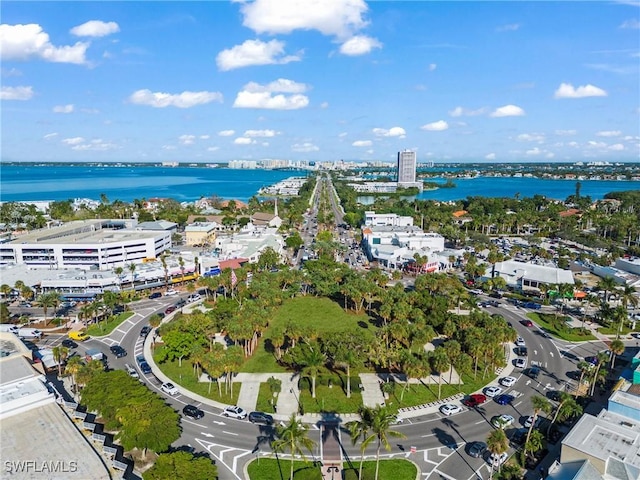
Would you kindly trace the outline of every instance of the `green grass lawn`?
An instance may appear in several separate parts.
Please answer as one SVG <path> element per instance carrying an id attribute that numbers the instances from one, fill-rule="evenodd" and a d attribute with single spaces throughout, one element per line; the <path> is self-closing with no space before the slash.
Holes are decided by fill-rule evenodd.
<path id="1" fill-rule="evenodd" d="M 597 329 L 599 333 L 606 335 L 617 335 L 618 331 L 618 326 L 614 325 L 607 327 L 600 327 Z M 630 328 L 625 326 L 620 331 L 620 335 L 627 335 L 632 332 L 640 331 L 640 326 L 634 330 Z"/>
<path id="2" fill-rule="evenodd" d="M 260 387 L 256 407 L 257 410 L 269 413 L 275 413 L 274 405 L 278 404 L 277 403 L 277 397 L 278 396 L 274 397 L 267 383 L 264 382 L 260 384 Z"/>
<path id="3" fill-rule="evenodd" d="M 248 466 L 249 480 L 288 480 L 290 472 L 290 463 L 289 459 L 262 458 L 251 461 Z M 379 479 L 384 480 L 388 479 L 399 480 L 415 480 L 418 472 L 416 466 L 408 460 L 394 459 L 392 460 L 381 460 L 379 464 Z M 294 461 L 294 480 L 323 480 L 319 466 L 314 466 L 312 462 L 305 463 L 300 461 Z M 344 464 L 344 480 L 357 480 L 360 462 L 353 462 L 349 465 Z M 375 461 L 365 461 L 363 465 L 363 473 L 362 480 L 373 480 L 375 472 Z"/>
<path id="4" fill-rule="evenodd" d="M 559 316 L 557 322 L 555 315 L 549 314 L 541 314 L 533 312 L 527 314 L 527 317 L 538 324 L 542 328 L 552 335 L 564 340 L 572 342 L 576 342 L 587 341 L 596 339 L 587 329 L 583 329 L 570 327 L 562 320 L 563 316 Z"/>
<path id="5" fill-rule="evenodd" d="M 299 383 L 300 389 L 300 402 L 304 413 L 315 412 L 348 413 L 357 412 L 362 403 L 362 398 L 359 386 L 360 378 L 356 376 L 351 378 L 351 398 L 347 398 L 346 393 L 346 377 L 335 374 L 333 375 L 325 375 L 316 379 L 316 398 L 312 398 L 311 393 L 311 381 L 307 378 L 302 378 Z M 331 381 L 331 387 L 328 386 Z"/>
<path id="6" fill-rule="evenodd" d="M 289 323 L 301 326 L 312 325 L 320 335 L 327 332 L 340 331 L 348 332 L 353 329 L 363 328 L 359 324 L 365 325 L 368 330 L 374 331 L 375 327 L 369 323 L 369 317 L 365 314 L 356 314 L 352 312 L 346 312 L 337 304 L 330 299 L 305 296 L 287 300 L 276 312 L 261 340 L 255 353 L 243 366 L 241 371 L 251 373 L 286 372 L 285 368 L 278 364 L 268 341 L 270 331 L 274 328 L 283 328 Z"/>
<path id="7" fill-rule="evenodd" d="M 163 363 L 159 363 L 160 354 L 163 347 L 158 345 L 154 352 L 154 360 L 163 373 L 171 379 L 173 383 L 197 394 L 225 404 L 236 405 L 241 385 L 242 384 L 235 382 L 233 385 L 233 397 L 230 391 L 226 394 L 224 384 L 222 384 L 222 397 L 218 393 L 218 386 L 216 382 L 211 382 L 209 394 L 209 383 L 197 381 L 191 361 L 187 359 L 183 359 L 181 368 L 177 361 L 167 361 Z"/>
<path id="8" fill-rule="evenodd" d="M 134 312 L 128 311 L 110 317 L 106 320 L 102 321 L 97 324 L 92 324 L 87 328 L 87 332 L 90 336 L 95 337 L 105 336 L 110 334 L 114 330 L 122 323 L 134 315 Z"/>

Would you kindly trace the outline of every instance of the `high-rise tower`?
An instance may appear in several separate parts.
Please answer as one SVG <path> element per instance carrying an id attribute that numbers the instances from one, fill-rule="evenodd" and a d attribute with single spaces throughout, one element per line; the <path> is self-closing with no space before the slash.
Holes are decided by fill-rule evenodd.
<path id="1" fill-rule="evenodd" d="M 415 151 L 408 150 L 404 150 L 398 153 L 397 170 L 397 182 L 399 186 L 414 186 L 416 182 L 416 166 L 417 160 Z"/>

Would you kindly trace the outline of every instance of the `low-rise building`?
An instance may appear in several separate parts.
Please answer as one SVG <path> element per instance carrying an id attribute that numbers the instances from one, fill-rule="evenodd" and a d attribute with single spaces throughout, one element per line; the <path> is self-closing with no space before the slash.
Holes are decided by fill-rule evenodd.
<path id="1" fill-rule="evenodd" d="M 393 226 L 398 227 L 409 226 L 413 226 L 413 218 L 410 216 L 403 216 L 393 213 L 377 213 L 374 211 L 364 211 L 364 226 Z"/>
<path id="2" fill-rule="evenodd" d="M 554 267 L 510 260 L 502 262 L 497 262 L 490 273 L 491 278 L 500 277 L 506 281 L 507 286 L 525 291 L 541 293 L 541 285 L 546 285 L 575 284 L 573 274 L 570 270 L 566 270 Z"/>
<path id="3" fill-rule="evenodd" d="M 196 222 L 185 226 L 185 241 L 187 246 L 200 246 L 212 244 L 214 243 L 216 236 L 216 232 L 219 231 L 219 224 L 212 222 Z"/>
<path id="4" fill-rule="evenodd" d="M 270 247 L 278 254 L 282 256 L 284 252 L 284 238 L 279 234 L 275 228 L 257 228 L 249 223 L 240 233 L 236 233 L 232 235 L 218 236 L 215 242 L 215 246 L 218 252 L 218 258 L 221 260 L 226 260 L 239 258 L 246 259 L 251 263 L 256 263 L 262 253 L 266 248 Z"/>
<path id="5" fill-rule="evenodd" d="M 402 269 L 407 267 L 416 268 L 414 264 L 416 253 L 422 257 L 418 270 L 432 272 L 440 269 L 440 259 L 433 254 L 444 250 L 444 238 L 441 234 L 423 232 L 419 227 L 411 226 L 388 226 L 364 226 L 362 230 L 364 248 L 369 260 L 378 262 L 384 267 L 396 269 Z"/>

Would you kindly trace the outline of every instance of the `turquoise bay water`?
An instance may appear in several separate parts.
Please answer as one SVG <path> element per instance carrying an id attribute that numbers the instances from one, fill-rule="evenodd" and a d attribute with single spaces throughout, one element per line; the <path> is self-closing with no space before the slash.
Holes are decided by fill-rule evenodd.
<path id="1" fill-rule="evenodd" d="M 98 200 L 103 193 L 112 201 L 116 200 L 129 201 L 159 197 L 168 197 L 180 201 L 193 201 L 200 198 L 214 195 L 226 199 L 247 200 L 261 188 L 288 177 L 308 175 L 307 171 L 253 170 L 237 170 L 222 168 L 184 167 L 147 167 L 85 166 L 53 165 L 49 166 L 22 165 L 1 165 L 0 170 L 0 201 L 66 200 L 76 198 L 89 198 Z M 550 198 L 564 199 L 575 192 L 576 181 L 570 180 L 552 180 L 532 178 L 479 177 L 470 179 L 454 179 L 457 188 L 441 189 L 420 193 L 418 199 L 457 200 L 470 196 L 513 197 L 517 194 L 522 198 L 540 194 Z M 628 190 L 640 190 L 640 181 L 582 180 L 581 195 L 601 199 L 608 192 Z M 436 182 L 444 179 L 428 179 Z"/>

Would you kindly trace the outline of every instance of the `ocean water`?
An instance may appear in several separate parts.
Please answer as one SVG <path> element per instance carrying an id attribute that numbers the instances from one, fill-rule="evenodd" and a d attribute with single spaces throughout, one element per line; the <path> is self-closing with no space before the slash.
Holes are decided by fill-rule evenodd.
<path id="1" fill-rule="evenodd" d="M 214 195 L 224 199 L 236 199 L 244 201 L 257 194 L 259 189 L 291 176 L 304 176 L 309 173 L 305 171 L 262 170 L 238 170 L 222 168 L 190 167 L 163 167 L 141 166 L 132 167 L 51 165 L 47 166 L 25 165 L 0 165 L 0 201 L 64 200 L 78 198 L 100 199 L 101 194 L 105 194 L 110 201 L 118 200 L 127 201 L 157 197 L 166 197 L 181 201 L 191 201 Z M 540 194 L 550 198 L 563 199 L 575 193 L 576 182 L 572 180 L 553 180 L 532 178 L 478 177 L 469 179 L 453 179 L 457 187 L 423 192 L 417 198 L 440 200 L 459 200 L 469 196 L 514 197 L 517 193 L 522 198 Z M 608 192 L 628 190 L 640 190 L 640 181 L 582 180 L 581 185 L 581 195 L 601 199 Z M 445 181 L 436 178 L 428 181 Z"/>

